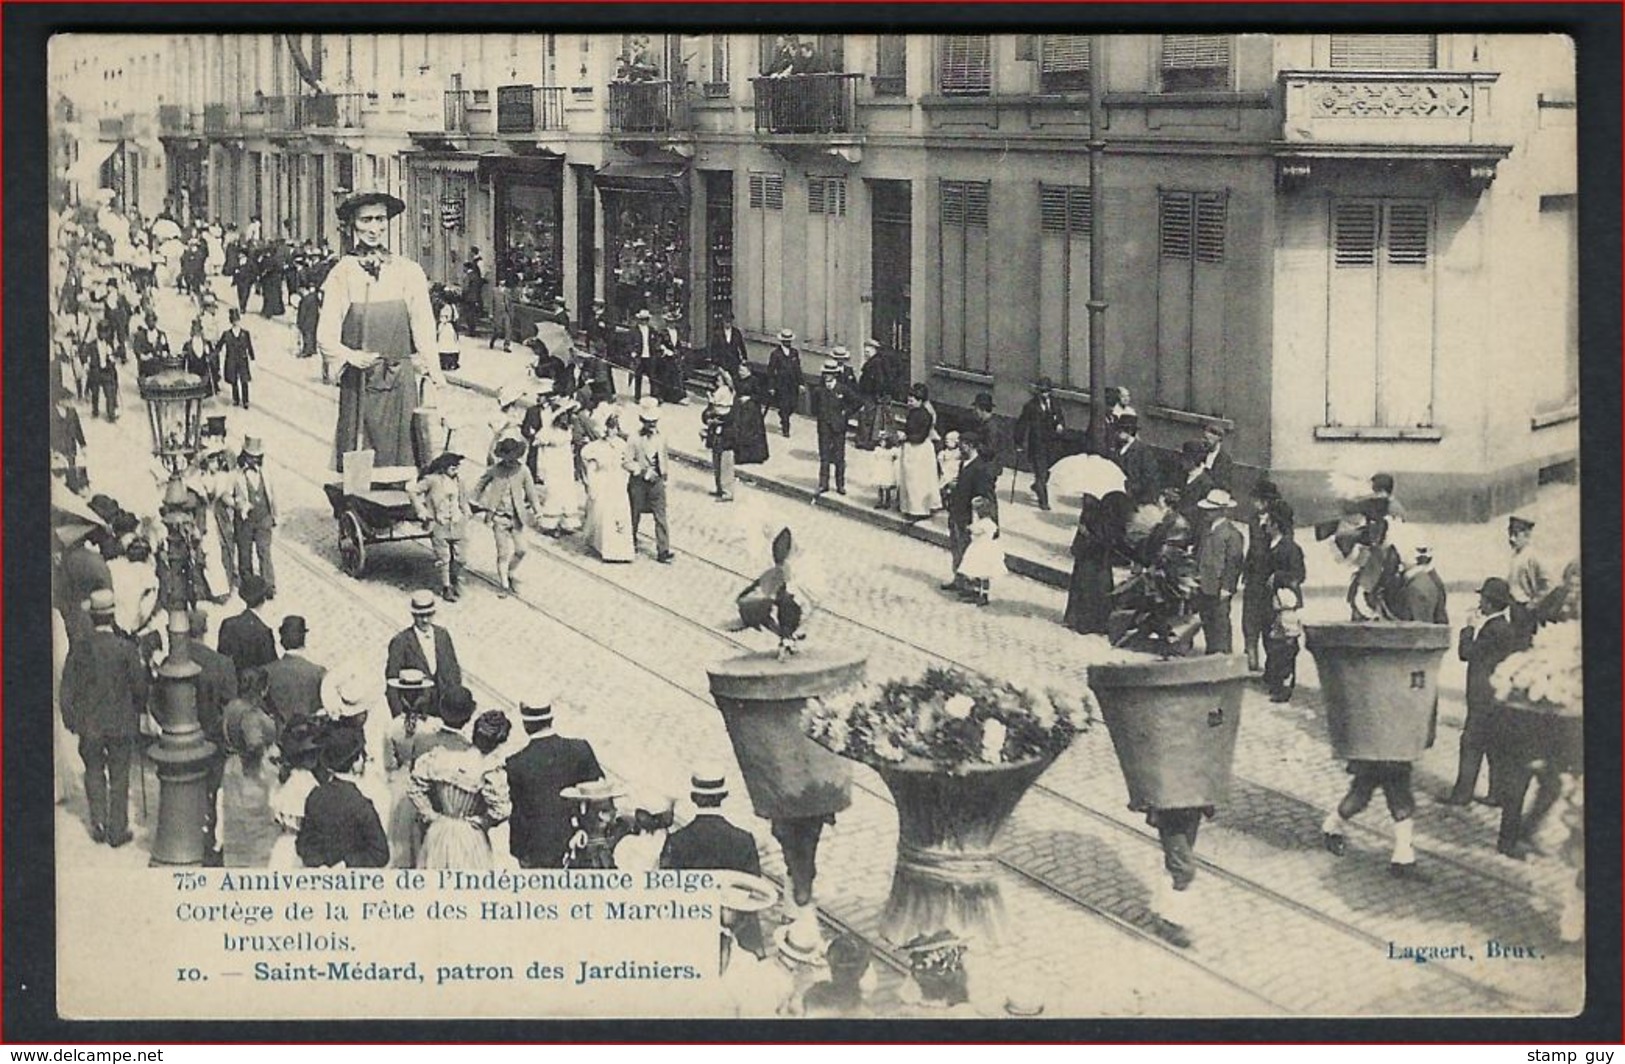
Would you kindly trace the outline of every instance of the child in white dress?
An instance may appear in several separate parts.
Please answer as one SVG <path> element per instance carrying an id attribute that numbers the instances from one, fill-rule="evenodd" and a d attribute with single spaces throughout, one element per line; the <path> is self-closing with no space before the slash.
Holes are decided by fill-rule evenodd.
<path id="1" fill-rule="evenodd" d="M 970 542 L 961 560 L 959 574 L 969 585 L 977 605 L 984 606 L 989 604 L 991 582 L 995 575 L 1005 570 L 1005 554 L 998 541 L 999 529 L 992 517 L 992 503 L 983 496 L 972 500 L 973 518 L 969 528 Z"/>
<path id="2" fill-rule="evenodd" d="M 894 509 L 897 504 L 900 450 L 897 433 L 886 431 L 880 435 L 877 446 L 871 454 L 871 477 L 877 492 L 876 509 Z"/>

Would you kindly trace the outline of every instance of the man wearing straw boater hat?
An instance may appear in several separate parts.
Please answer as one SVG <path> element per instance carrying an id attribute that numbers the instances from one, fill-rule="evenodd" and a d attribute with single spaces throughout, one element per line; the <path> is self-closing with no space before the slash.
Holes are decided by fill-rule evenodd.
<path id="1" fill-rule="evenodd" d="M 1243 534 L 1231 518 L 1236 503 L 1229 492 L 1221 488 L 1214 488 L 1196 505 L 1210 516 L 1210 522 L 1197 544 L 1197 585 L 1195 601 L 1202 623 L 1206 654 L 1228 654 L 1233 652 L 1232 605 L 1244 567 L 1246 549 Z"/>
<path id="2" fill-rule="evenodd" d="M 512 809 L 509 825 L 509 851 L 522 868 L 562 868 L 572 832 L 571 817 L 575 804 L 562 797 L 560 793 L 604 776 L 591 745 L 584 739 L 562 737 L 556 732 L 553 699 L 549 696 L 531 697 L 519 702 L 519 717 L 529 739 L 526 746 L 506 761 Z"/>
<path id="3" fill-rule="evenodd" d="M 654 518 L 657 560 L 668 565 L 676 557 L 670 549 L 667 515 L 667 500 L 666 487 L 669 474 L 669 460 L 665 439 L 659 429 L 661 415 L 660 404 L 652 396 L 639 401 L 638 413 L 640 424 L 639 432 L 628 441 L 623 467 L 630 475 L 628 487 L 634 548 L 636 544 L 642 517 L 646 512 Z"/>
<path id="4" fill-rule="evenodd" d="M 437 603 L 433 592 L 423 589 L 413 593 L 410 599 L 411 626 L 397 633 L 388 645 L 385 681 L 401 676 L 403 669 L 414 668 L 433 678 L 439 697 L 444 698 L 447 692 L 463 684 L 459 661 L 451 635 L 445 628 L 434 623 Z M 400 697 L 395 687 L 390 687 L 386 695 L 392 718 L 400 716 L 402 709 Z"/>
<path id="5" fill-rule="evenodd" d="M 339 221 L 351 231 L 354 251 L 340 259 L 323 282 L 317 337 L 321 355 L 339 367 L 339 407 L 335 438 L 335 468 L 341 469 L 344 453 L 364 448 L 373 450 L 375 466 L 417 465 L 412 436 L 413 413 L 420 403 L 420 377 L 425 377 L 443 390 L 445 382 L 437 361 L 437 329 L 426 276 L 416 261 L 391 253 L 387 246 L 388 221 L 405 210 L 402 200 L 381 191 L 363 191 L 346 198 L 337 209 Z"/>
<path id="6" fill-rule="evenodd" d="M 670 833 L 660 856 L 660 868 L 705 870 L 728 869 L 753 875 L 761 875 L 760 859 L 755 839 L 749 832 L 732 824 L 724 817 L 721 807 L 729 793 L 724 772 L 712 769 L 699 769 L 692 774 L 690 796 L 695 808 L 695 819 L 684 827 Z M 763 945 L 760 926 L 751 927 L 748 920 L 742 920 L 736 931 L 741 947 L 760 954 Z"/>
<path id="7" fill-rule="evenodd" d="M 791 417 L 795 410 L 803 384 L 800 352 L 794 347 L 795 335 L 790 329 L 781 329 L 777 335 L 777 341 L 769 355 L 766 374 L 768 388 L 773 398 L 773 404 L 778 413 L 782 436 L 789 438 Z"/>
<path id="8" fill-rule="evenodd" d="M 858 404 L 857 396 L 842 374 L 841 364 L 834 358 L 823 363 L 820 386 L 812 396 L 812 409 L 816 424 L 819 459 L 819 495 L 829 491 L 830 475 L 833 469 L 837 494 L 846 495 L 846 438 L 848 423 Z"/>

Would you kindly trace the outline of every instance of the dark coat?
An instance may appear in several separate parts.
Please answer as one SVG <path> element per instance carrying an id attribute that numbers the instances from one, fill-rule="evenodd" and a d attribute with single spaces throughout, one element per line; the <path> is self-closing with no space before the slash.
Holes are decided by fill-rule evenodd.
<path id="1" fill-rule="evenodd" d="M 837 382 L 833 388 L 821 383 L 812 393 L 811 404 L 817 428 L 818 445 L 821 454 L 838 450 L 844 443 L 850 416 L 856 411 L 859 399 L 845 382 Z"/>
<path id="2" fill-rule="evenodd" d="M 1495 669 L 1509 656 L 1527 645 L 1527 633 L 1507 616 L 1495 616 L 1481 624 L 1476 634 L 1471 626 L 1460 629 L 1458 653 L 1461 660 L 1467 663 L 1466 690 L 1466 701 L 1469 710 L 1493 710 L 1495 696 L 1490 680 Z"/>
<path id="3" fill-rule="evenodd" d="M 713 364 L 728 373 L 731 377 L 737 375 L 739 365 L 748 359 L 748 354 L 743 335 L 736 327 L 729 335 L 722 329 L 718 329 L 712 341 L 710 354 Z"/>
<path id="4" fill-rule="evenodd" d="M 1234 491 L 1234 463 L 1226 447 L 1221 445 L 1220 449 L 1208 471 L 1208 475 L 1215 486 L 1230 491 Z"/>
<path id="5" fill-rule="evenodd" d="M 1284 535 L 1279 542 L 1266 548 L 1269 586 L 1276 589 L 1287 587 L 1300 588 L 1306 578 L 1306 565 L 1303 551 L 1291 535 Z"/>
<path id="6" fill-rule="evenodd" d="M 322 707 L 321 686 L 327 670 L 305 658 L 299 651 L 289 652 L 266 668 L 268 682 L 267 707 L 277 720 L 279 727 L 284 727 L 296 717 L 316 715 Z"/>
<path id="7" fill-rule="evenodd" d="M 978 496 L 989 498 L 993 503 L 991 515 L 994 521 L 998 523 L 997 482 L 1002 470 L 998 462 L 994 459 L 979 455 L 975 459 L 965 464 L 958 475 L 953 489 L 947 501 L 948 514 L 950 522 L 968 528 L 972 521 L 972 500 Z"/>
<path id="8" fill-rule="evenodd" d="M 197 709 L 199 723 L 205 737 L 219 745 L 222 739 L 223 707 L 238 696 L 238 679 L 236 669 L 231 659 L 198 641 L 193 641 L 189 647 L 190 656 L 201 668 L 197 681 Z"/>
<path id="9" fill-rule="evenodd" d="M 246 669 L 266 666 L 278 660 L 274 631 L 250 610 L 245 609 L 242 613 L 225 619 L 220 624 L 217 641 L 217 650 L 233 661 L 239 678 Z"/>
<path id="10" fill-rule="evenodd" d="M 1449 621 L 1446 605 L 1446 587 L 1436 572 L 1429 568 L 1425 571 L 1406 576 L 1399 593 L 1391 597 L 1389 605 L 1397 620 L 1448 625 Z"/>
<path id="11" fill-rule="evenodd" d="M 719 814 L 702 810 L 691 823 L 668 836 L 660 856 L 659 864 L 662 869 L 697 870 L 727 869 L 757 875 L 761 873 L 759 855 L 754 837 L 747 831 L 733 825 Z"/>
<path id="12" fill-rule="evenodd" d="M 1234 596 L 1243 570 L 1244 548 L 1242 532 L 1231 522 L 1227 522 L 1221 529 L 1216 524 L 1204 533 L 1197 547 L 1197 576 L 1199 593 L 1207 597 Z"/>
<path id="13" fill-rule="evenodd" d="M 799 351 L 792 347 L 788 349 L 776 344 L 770 354 L 766 374 L 775 406 L 782 411 L 794 411 L 803 382 Z"/>
<path id="14" fill-rule="evenodd" d="M 219 346 L 223 356 L 223 379 L 229 383 L 237 380 L 248 381 L 252 378 L 250 364 L 255 358 L 252 337 L 245 329 L 234 335 L 229 327 L 219 340 Z"/>
<path id="15" fill-rule="evenodd" d="M 326 867 L 342 863 L 351 868 L 382 868 L 388 865 L 390 855 L 388 839 L 375 807 L 350 780 L 334 778 L 314 789 L 307 798 L 304 813 L 296 843 L 296 851 L 306 867 Z"/>
<path id="16" fill-rule="evenodd" d="M 909 408 L 905 419 L 904 436 L 906 442 L 916 445 L 926 443 L 930 438 L 935 420 L 930 410 L 923 406 Z"/>
<path id="17" fill-rule="evenodd" d="M 1050 462 L 1061 456 L 1061 440 L 1065 427 L 1064 415 L 1052 398 L 1047 401 L 1035 395 L 1025 403 L 1016 421 L 1014 431 L 1016 445 L 1025 451 L 1032 462 Z"/>
<path id="18" fill-rule="evenodd" d="M 69 651 L 64 666 L 59 694 L 59 703 L 66 729 L 75 735 L 93 738 L 133 738 L 138 734 L 140 714 L 146 706 L 151 680 L 134 642 L 107 629 L 96 629 L 76 642 Z"/>
<path id="19" fill-rule="evenodd" d="M 432 625 L 438 669 L 432 672 L 414 631 L 410 627 L 396 634 L 387 646 L 386 679 L 398 677 L 403 669 L 414 668 L 431 675 L 435 679 L 437 697 L 444 697 L 447 692 L 462 685 L 462 674 L 452 638 L 446 629 L 438 625 Z M 386 697 L 392 716 L 399 716 L 403 710 L 399 692 L 392 688 L 387 688 Z"/>
<path id="20" fill-rule="evenodd" d="M 508 759 L 506 764 L 512 807 L 509 842 L 510 853 L 526 868 L 561 868 L 572 832 L 571 818 L 576 803 L 560 798 L 560 791 L 602 777 L 603 773 L 590 744 L 585 740 L 554 735 L 532 737 L 526 747 Z"/>
<path id="21" fill-rule="evenodd" d="M 1126 450 L 1119 451 L 1115 457 L 1125 475 L 1125 490 L 1130 499 L 1140 506 L 1153 500 L 1161 487 L 1159 463 L 1148 445 L 1135 438 Z"/>

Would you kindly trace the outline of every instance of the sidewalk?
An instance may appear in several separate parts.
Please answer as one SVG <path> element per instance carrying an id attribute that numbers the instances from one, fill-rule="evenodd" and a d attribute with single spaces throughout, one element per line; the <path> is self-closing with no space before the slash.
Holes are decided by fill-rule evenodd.
<path id="1" fill-rule="evenodd" d="M 848 495 L 816 495 L 818 464 L 813 419 L 799 414 L 794 416 L 789 440 L 769 429 L 770 456 L 765 464 L 737 468 L 740 481 L 836 510 L 840 513 L 948 549 L 946 514 L 909 522 L 895 511 L 875 508 L 876 495 L 868 475 L 869 453 L 848 445 Z M 1054 511 L 1040 511 L 1031 492 L 1031 474 L 1008 470 L 1000 478 L 1000 523 L 1009 571 L 1062 589 L 1068 586 L 1071 568 L 1070 548 L 1076 523 L 1075 505 L 1057 498 Z M 1483 577 L 1504 573 L 1508 559 L 1503 521 L 1498 520 L 1481 525 L 1416 525 L 1433 547 L 1451 594 L 1470 597 Z M 523 348 L 505 352 L 470 339 L 465 342 L 460 371 L 446 375 L 450 383 L 493 397 L 502 386 L 528 381 L 532 356 Z M 1541 524 L 1544 549 L 1560 570 L 1562 560 L 1577 555 L 1579 492 L 1573 484 L 1543 487 L 1536 503 L 1524 510 Z M 1305 590 L 1315 616 L 1338 614 L 1350 574 L 1329 546 L 1302 539 L 1309 571 Z M 662 422 L 672 458 L 709 470 L 711 454 L 701 445 L 703 398 L 692 396 L 688 403 L 664 405 Z M 616 368 L 617 394 L 625 401 L 631 394 L 630 375 Z M 1463 601 L 1459 608 L 1463 615 L 1471 603 Z"/>

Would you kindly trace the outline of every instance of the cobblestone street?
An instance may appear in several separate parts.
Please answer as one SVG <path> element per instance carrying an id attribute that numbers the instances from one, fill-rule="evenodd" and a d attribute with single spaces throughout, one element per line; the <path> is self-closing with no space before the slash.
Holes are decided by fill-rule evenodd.
<path id="1" fill-rule="evenodd" d="M 1450 655 L 1440 670 L 1444 701 L 1439 739 L 1418 767 L 1417 849 L 1426 880 L 1402 883 L 1387 875 L 1386 817 L 1369 812 L 1340 860 L 1320 848 L 1320 821 L 1348 784 L 1343 765 L 1331 756 L 1317 679 L 1306 653 L 1294 702 L 1272 705 L 1256 684 L 1245 695 L 1233 796 L 1202 833 L 1193 950 L 1174 950 L 1152 935 L 1147 903 L 1162 860 L 1155 834 L 1127 806 L 1123 781 L 1104 725 L 1079 738 L 1020 805 L 1002 837 L 1003 890 L 1010 932 L 995 948 L 972 953 L 972 976 L 984 1002 L 1002 1002 L 1002 986 L 1040 987 L 1050 1016 L 1309 1015 L 1561 1013 L 1579 1007 L 1583 954 L 1556 942 L 1556 903 L 1565 868 L 1540 856 L 1522 864 L 1495 855 L 1493 809 L 1441 806 L 1433 797 L 1451 781 L 1461 717 L 1462 666 Z M 830 649 L 865 654 L 871 679 L 888 679 L 948 661 L 1043 686 L 1081 686 L 1080 638 L 1059 624 L 1066 591 L 1014 574 L 995 583 L 992 605 L 979 610 L 937 590 L 949 571 L 946 550 L 835 509 L 748 485 L 731 505 L 714 500 L 707 471 L 685 464 L 673 469 L 670 511 L 675 564 L 655 565 L 648 544 L 632 566 L 602 566 L 579 541 L 535 539 L 516 597 L 501 599 L 486 580 L 440 611 L 478 696 L 506 709 L 538 686 L 557 692 L 562 732 L 590 738 L 606 768 L 641 791 L 681 795 L 695 764 L 733 764 L 732 748 L 708 693 L 706 665 L 769 645 L 733 630 L 735 595 L 766 563 L 760 528 L 770 519 L 789 524 L 828 585 L 810 639 Z M 406 594 L 435 580 L 426 544 L 382 546 L 363 581 L 339 574 L 334 519 L 321 489 L 329 467 L 336 392 L 320 384 L 317 361 L 296 359 L 291 311 L 286 321 L 245 316 L 258 348 L 252 410 L 229 412 L 232 435 L 263 437 L 282 498 L 276 613 L 300 612 L 311 621 L 310 657 L 332 667 L 350 662 L 382 690 L 384 643 L 407 623 Z M 896 815 L 879 778 L 859 766 L 853 806 L 824 837 L 816 899 L 829 922 L 876 940 L 896 842 Z M 135 498 L 124 486 L 144 477 L 147 436 L 133 382 L 126 385 L 120 423 L 85 420 L 93 489 Z M 134 797 L 139 844 L 119 852 L 90 845 L 76 807 L 59 808 L 59 876 L 90 864 L 142 865 L 158 792 L 150 770 Z M 439 399 L 457 448 L 479 465 L 496 403 L 478 390 L 458 387 Z M 1389 959 L 1394 946 L 1463 943 L 1478 959 L 1420 964 Z M 737 785 L 727 812 L 753 829 L 774 878 L 784 878 L 776 846 Z M 1539 959 L 1488 961 L 1482 951 L 1491 940 L 1534 947 Z M 159 297 L 165 330 L 185 335 L 184 303 L 171 291 Z M 492 572 L 493 546 L 476 526 L 470 548 L 473 575 Z M 811 425 L 802 420 L 792 441 L 772 440 L 804 464 L 812 453 Z M 674 450 L 698 450 L 684 412 L 666 426 Z M 896 955 L 882 985 L 882 1012 L 896 988 Z M 470 342 L 465 365 L 488 354 Z"/>

